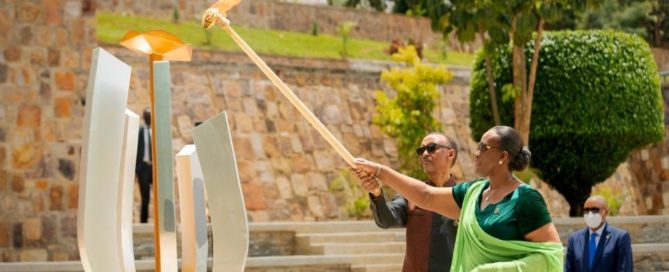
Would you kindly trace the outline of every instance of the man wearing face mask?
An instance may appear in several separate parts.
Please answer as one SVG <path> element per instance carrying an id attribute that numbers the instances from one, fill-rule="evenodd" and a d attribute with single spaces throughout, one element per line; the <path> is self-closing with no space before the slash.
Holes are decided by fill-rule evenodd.
<path id="1" fill-rule="evenodd" d="M 371 200 L 370 207 L 373 213 L 377 226 L 384 228 L 406 228 L 406 252 L 402 272 L 450 271 L 451 263 L 457 230 L 457 223 L 453 220 L 431 211 L 422 209 L 398 194 L 389 202 L 386 202 L 378 181 L 373 180 L 362 184 L 363 189 L 369 192 Z M 437 187 L 451 187 L 456 184 L 450 170 L 457 157 L 457 146 L 454 140 L 441 133 L 431 133 L 422 140 L 421 146 L 416 151 L 425 172 L 428 176 L 427 184 Z"/>
<path id="2" fill-rule="evenodd" d="M 581 230 L 574 232 L 569 238 L 565 264 L 565 272 L 615 271 L 633 271 L 633 260 L 630 235 L 627 231 L 612 226 L 605 221 L 608 214 L 608 208 L 605 199 L 601 196 L 596 195 L 588 198 L 583 207 L 584 217 L 587 227 Z"/>

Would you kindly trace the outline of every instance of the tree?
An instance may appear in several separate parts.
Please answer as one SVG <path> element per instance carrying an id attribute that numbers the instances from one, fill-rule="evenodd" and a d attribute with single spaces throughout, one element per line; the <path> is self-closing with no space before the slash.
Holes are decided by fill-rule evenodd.
<path id="1" fill-rule="evenodd" d="M 440 4 L 441 1 L 437 0 L 394 0 L 393 13 L 397 13 L 402 14 L 413 16 L 427 16 L 427 12 L 426 7 L 432 4 Z"/>
<path id="2" fill-rule="evenodd" d="M 639 35 L 647 40 L 652 46 L 661 47 L 669 40 L 669 1 L 647 0 L 603 0 L 599 9 L 595 9 L 584 13 L 576 18 L 579 29 L 611 29 L 618 30 Z"/>
<path id="3" fill-rule="evenodd" d="M 593 185 L 603 181 L 612 174 L 620 163 L 624 161 L 632 150 L 662 140 L 664 134 L 663 113 L 663 104 L 656 67 L 647 43 L 637 36 L 611 31 L 567 31 L 563 32 L 550 32 L 542 38 L 541 57 L 538 67 L 537 88 L 541 90 L 534 102 L 530 147 L 533 153 L 532 166 L 538 169 L 542 178 L 561 193 L 571 205 L 570 216 L 582 215 L 582 205 L 590 194 Z M 471 126 L 473 137 L 478 138 L 492 125 L 486 81 L 484 77 L 483 56 L 479 55 L 472 78 L 470 100 Z M 496 50 L 492 60 L 495 71 L 495 86 L 503 86 L 514 80 L 510 69 L 512 62 L 511 48 Z M 513 108 L 512 100 L 503 100 L 500 109 L 503 123 L 512 124 L 516 116 L 509 114 Z M 529 42 L 523 51 L 526 57 L 533 55 L 534 46 Z M 497 94 L 504 96 L 502 88 L 496 87 Z"/>
<path id="4" fill-rule="evenodd" d="M 608 29 L 619 30 L 624 32 L 636 34 L 642 37 L 648 38 L 646 34 L 646 23 L 652 20 L 650 14 L 652 7 L 650 1 L 637 1 L 630 3 L 621 5 L 618 0 L 604 0 L 600 8 L 588 11 L 581 15 L 578 22 L 578 29 Z"/>
<path id="5" fill-rule="evenodd" d="M 577 12 L 571 11 L 562 15 L 560 20 L 549 24 L 546 29 L 556 30 L 567 29 L 602 29 L 619 30 L 624 32 L 637 34 L 643 37 L 654 47 L 667 47 L 669 39 L 669 1 L 661 0 L 598 0 L 598 8 L 586 10 L 583 12 Z"/>
<path id="6" fill-rule="evenodd" d="M 381 78 L 395 93 L 394 97 L 389 97 L 382 91 L 377 91 L 375 95 L 377 103 L 376 112 L 372 122 L 379 126 L 383 132 L 395 139 L 402 171 L 410 176 L 421 179 L 426 177 L 415 155 L 415 150 L 420 144 L 423 137 L 430 132 L 438 131 L 441 126 L 435 119 L 432 114 L 439 100 L 440 94 L 437 87 L 444 84 L 452 79 L 452 74 L 443 67 L 435 67 L 421 63 L 413 46 L 401 47 L 398 53 L 393 55 L 393 61 L 405 64 L 407 68 L 393 68 L 382 72 Z"/>
<path id="7" fill-rule="evenodd" d="M 357 23 L 352 21 L 345 21 L 337 25 L 337 33 L 342 39 L 342 51 L 340 51 L 340 56 L 341 54 L 342 58 L 346 58 L 349 56 L 348 51 L 348 44 L 351 32 L 352 32 L 357 25 Z"/>
<path id="8" fill-rule="evenodd" d="M 523 0 L 495 1 L 483 0 L 451 0 L 448 5 L 443 3 L 426 7 L 434 26 L 441 29 L 445 35 L 454 30 L 460 41 L 471 41 L 478 35 L 484 44 L 485 55 L 502 45 L 510 42 L 512 46 L 513 63 L 512 67 L 513 75 L 514 118 L 515 122 L 514 127 L 520 132 L 524 143 L 528 143 L 537 64 L 545 22 L 559 19 L 561 14 L 565 11 L 585 9 L 588 3 L 595 0 L 535 0 L 531 1 Z M 529 67 L 526 66 L 527 60 L 523 52 L 524 45 L 532 39 L 534 48 Z M 492 89 L 489 89 L 493 117 L 498 125 L 500 121 L 499 115 L 496 109 L 497 105 L 496 97 Z M 493 73 L 489 60 L 487 59 L 488 81 Z"/>
<path id="9" fill-rule="evenodd" d="M 381 0 L 347 0 L 344 4 L 344 6 L 348 7 L 357 8 L 368 9 L 372 10 L 381 11 L 385 10 L 386 6 L 385 1 Z"/>

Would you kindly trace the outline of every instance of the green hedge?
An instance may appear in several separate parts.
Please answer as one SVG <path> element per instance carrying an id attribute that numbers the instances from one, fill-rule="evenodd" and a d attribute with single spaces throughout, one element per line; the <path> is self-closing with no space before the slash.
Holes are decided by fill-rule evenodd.
<path id="1" fill-rule="evenodd" d="M 603 181 L 612 174 L 620 163 L 624 161 L 632 150 L 661 140 L 664 134 L 663 115 L 663 104 L 656 66 L 648 45 L 642 38 L 632 35 L 609 31 L 565 31 L 545 33 L 543 37 L 535 91 L 530 134 L 530 148 L 533 153 L 532 166 L 540 170 L 542 178 L 562 193 L 572 206 L 572 215 L 580 214 L 580 205 L 589 196 L 592 185 Z M 482 55 L 479 53 L 472 76 L 470 102 L 471 128 L 476 141 L 493 123 Z M 512 82 L 512 74 L 510 49 L 496 51 L 493 57 L 494 75 L 498 93 L 497 98 L 502 97 L 501 87 Z M 504 124 L 513 125 L 513 100 L 499 101 L 501 119 Z M 529 64 L 532 48 L 528 44 L 526 52 Z"/>

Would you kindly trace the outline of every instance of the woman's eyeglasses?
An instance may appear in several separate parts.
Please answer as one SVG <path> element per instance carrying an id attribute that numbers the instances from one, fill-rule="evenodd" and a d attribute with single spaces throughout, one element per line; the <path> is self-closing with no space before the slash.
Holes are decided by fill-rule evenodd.
<path id="1" fill-rule="evenodd" d="M 435 143 L 431 143 L 424 146 L 422 146 L 416 149 L 416 154 L 420 156 L 421 156 L 427 149 L 428 153 L 433 154 L 437 149 L 442 148 L 447 148 L 451 149 L 448 146 L 442 145 Z"/>
<path id="2" fill-rule="evenodd" d="M 482 153 L 490 149 L 492 149 L 497 148 L 492 146 L 491 146 L 483 142 L 479 142 L 477 148 L 477 150 L 481 152 Z"/>

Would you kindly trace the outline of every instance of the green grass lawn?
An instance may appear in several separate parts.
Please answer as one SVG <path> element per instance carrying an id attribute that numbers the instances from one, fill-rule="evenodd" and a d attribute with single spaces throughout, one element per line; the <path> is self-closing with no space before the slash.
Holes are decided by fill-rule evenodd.
<path id="1" fill-rule="evenodd" d="M 125 33 L 130 30 L 134 30 L 142 32 L 159 29 L 172 33 L 187 43 L 192 44 L 194 48 L 200 48 L 215 49 L 227 51 L 242 51 L 238 47 L 225 32 L 219 29 L 212 29 L 207 33 L 198 22 L 192 21 L 183 22 L 176 24 L 170 21 L 143 17 L 125 16 L 103 12 L 97 12 L 97 37 L 100 42 L 118 44 Z M 342 44 L 342 38 L 334 35 L 322 34 L 315 36 L 306 33 L 282 31 L 235 26 L 233 21 L 233 28 L 256 52 L 260 53 L 309 58 L 341 58 Z M 389 47 L 389 42 L 350 38 L 348 48 L 349 58 L 358 59 L 390 60 L 389 56 L 383 52 Z M 469 66 L 473 63 L 474 55 L 458 52 L 448 52 L 446 59 L 437 49 L 425 49 L 424 54 L 429 62 Z M 209 35 L 210 42 L 206 43 Z"/>

